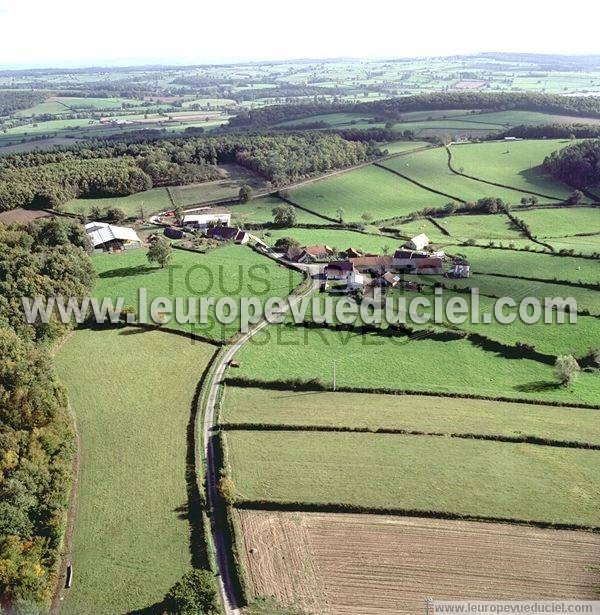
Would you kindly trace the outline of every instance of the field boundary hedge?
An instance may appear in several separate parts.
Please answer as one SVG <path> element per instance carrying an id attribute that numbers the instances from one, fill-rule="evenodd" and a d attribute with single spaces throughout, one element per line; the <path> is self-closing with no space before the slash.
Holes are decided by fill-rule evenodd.
<path id="1" fill-rule="evenodd" d="M 600 283 L 573 282 L 568 280 L 546 279 L 516 275 L 511 275 L 494 272 L 473 271 L 472 273 L 478 275 L 484 275 L 503 278 L 516 279 L 528 281 L 563 285 L 568 286 L 583 288 L 590 290 L 596 290 L 600 289 Z M 554 254 L 556 255 L 564 257 L 565 255 Z M 475 247 L 481 247 L 480 245 Z"/>
<path id="2" fill-rule="evenodd" d="M 233 506 L 237 509 L 248 510 L 294 512 L 375 514 L 380 515 L 427 518 L 445 520 L 456 520 L 520 525 L 547 529 L 585 531 L 596 533 L 600 533 L 600 526 L 555 522 L 539 520 L 529 520 L 517 518 L 465 514 L 432 510 L 376 507 L 368 507 L 354 504 L 332 503 L 319 503 L 265 500 L 237 500 Z"/>
<path id="3" fill-rule="evenodd" d="M 468 202 L 463 199 L 437 190 L 421 183 L 395 170 L 385 166 L 377 162 L 373 162 L 372 165 L 394 174 L 419 187 L 435 194 L 443 196 L 452 200 L 453 201 L 457 201 L 464 204 Z M 392 221 L 392 218 L 388 219 Z"/>
<path id="4" fill-rule="evenodd" d="M 485 395 L 454 392 L 448 392 L 380 387 L 352 387 L 339 385 L 335 388 L 337 392 L 416 396 L 429 397 L 437 397 L 459 399 L 476 399 L 486 401 L 493 401 L 568 408 L 580 408 L 594 410 L 600 410 L 600 404 L 592 404 L 581 402 L 563 402 L 555 400 L 545 400 L 515 397 Z M 297 391 L 330 392 L 332 387 L 316 379 L 311 380 L 293 379 L 267 381 L 258 379 L 253 379 L 242 376 L 226 377 L 224 381 L 227 386 L 233 386 L 242 388 L 259 388 L 268 390 L 287 391 Z"/>
<path id="5" fill-rule="evenodd" d="M 380 427 L 376 428 L 317 425 L 311 424 L 305 425 L 261 423 L 221 423 L 218 427 L 224 431 L 260 431 L 293 432 L 302 431 L 337 433 L 361 433 L 383 435 L 403 435 L 433 437 L 441 437 L 458 439 L 473 440 L 519 444 L 526 444 L 565 448 L 593 450 L 600 450 L 600 444 L 576 441 L 566 441 L 534 436 L 507 436 L 496 434 L 486 434 L 451 432 L 430 432 L 419 430 L 410 430 L 398 428 L 388 428 Z"/>

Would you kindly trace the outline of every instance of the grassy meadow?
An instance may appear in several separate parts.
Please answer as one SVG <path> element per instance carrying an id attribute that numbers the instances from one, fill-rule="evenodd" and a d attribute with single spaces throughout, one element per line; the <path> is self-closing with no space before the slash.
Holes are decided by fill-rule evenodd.
<path id="1" fill-rule="evenodd" d="M 99 297 L 124 297 L 126 306 L 138 306 L 138 288 L 147 288 L 148 308 L 155 297 L 182 298 L 206 296 L 220 298 L 228 295 L 234 298 L 256 296 L 264 298 L 271 296 L 286 296 L 302 279 L 301 274 L 278 265 L 274 261 L 256 253 L 246 246 L 226 245 L 203 254 L 176 250 L 168 266 L 164 269 L 148 263 L 145 250 L 140 249 L 118 254 L 97 254 L 92 258 L 99 274 L 94 294 Z M 165 327 L 194 332 L 215 339 L 225 339 L 239 331 L 239 319 L 230 324 L 220 324 L 214 317 L 214 308 L 210 308 L 206 324 L 178 324 L 174 319 Z"/>
<path id="2" fill-rule="evenodd" d="M 343 209 L 343 220 L 347 222 L 361 222 L 363 212 L 370 212 L 375 220 L 403 216 L 426 207 L 439 207 L 447 203 L 448 199 L 425 190 L 376 166 L 367 166 L 301 186 L 290 191 L 290 199 L 306 208 L 337 220 L 339 215 L 337 210 Z M 402 161 L 406 158 L 402 156 L 396 160 Z"/>
<path id="3" fill-rule="evenodd" d="M 459 514 L 600 526 L 600 482 L 597 451 L 497 442 L 389 434 L 238 431 L 226 434 L 236 493 L 240 499 L 286 502 L 334 503 L 370 507 L 446 512 Z"/>
<path id="4" fill-rule="evenodd" d="M 556 386 L 551 365 L 534 360 L 515 357 L 510 353 L 486 350 L 464 339 L 447 340 L 421 336 L 410 338 L 403 336 L 391 336 L 385 332 L 362 334 L 358 332 L 337 331 L 326 328 L 309 328 L 283 324 L 260 333 L 239 352 L 240 366 L 235 375 L 266 381 L 283 381 L 296 378 L 306 381 L 316 379 L 331 386 L 333 378 L 333 361 L 336 366 L 336 378 L 338 387 L 382 388 L 445 393 L 455 393 L 573 403 L 600 404 L 600 380 L 596 374 L 582 373 L 571 388 Z"/>
<path id="5" fill-rule="evenodd" d="M 543 194 L 555 200 L 565 200 L 574 189 L 554 179 L 544 171 L 541 165 L 548 155 L 571 144 L 570 140 L 524 140 L 512 142 L 493 142 L 455 145 L 451 147 L 454 168 L 477 178 L 510 186 L 519 189 Z M 547 198 L 540 197 L 540 202 L 547 202 Z"/>
<path id="6" fill-rule="evenodd" d="M 387 395 L 363 393 L 325 392 L 311 392 L 230 386 L 225 387 L 219 422 L 226 425 L 233 423 L 312 426 L 369 429 L 396 429 L 429 433 L 460 434 L 475 434 L 487 436 L 534 437 L 557 440 L 600 444 L 600 423 L 597 410 L 445 397 L 408 395 Z"/>
<path id="7" fill-rule="evenodd" d="M 448 159 L 446 149 L 440 147 L 432 149 L 414 153 L 384 161 L 382 165 L 399 172 L 414 180 L 418 181 L 428 187 L 437 189 L 450 195 L 457 199 L 468 201 L 475 201 L 484 197 L 498 197 L 510 204 L 519 204 L 522 197 L 529 196 L 525 193 L 519 191 L 524 189 L 523 182 L 516 182 L 515 190 L 492 185 L 479 181 L 455 174 L 448 167 Z M 533 167 L 521 166 L 526 164 L 523 160 L 517 163 L 520 170 L 512 169 L 509 174 L 513 178 L 519 174 L 529 172 Z M 527 190 L 538 188 L 540 192 L 548 188 L 547 184 L 538 185 L 533 177 L 531 182 L 527 184 Z M 550 192 L 550 198 L 539 197 L 540 203 L 551 203 L 562 200 L 562 194 L 558 199 Z M 535 164 L 536 168 L 543 162 L 544 154 L 540 151 L 540 155 Z M 473 157 L 478 163 L 480 159 L 485 160 L 485 154 L 480 153 L 478 158 Z M 456 162 L 455 166 L 459 171 L 462 166 Z M 486 148 L 491 144 L 485 143 Z M 507 185 L 513 185 L 506 181 Z"/>
<path id="8" fill-rule="evenodd" d="M 195 390 L 214 347 L 158 331 L 141 332 L 129 328 L 103 331 L 78 330 L 59 351 L 56 360 L 59 376 L 66 386 L 71 407 L 77 419 L 81 456 L 73 547 L 74 583 L 61 610 L 66 615 L 130 612 L 148 607 L 163 598 L 166 592 L 190 566 L 190 525 L 184 514 L 187 506 L 186 473 L 186 430 Z"/>

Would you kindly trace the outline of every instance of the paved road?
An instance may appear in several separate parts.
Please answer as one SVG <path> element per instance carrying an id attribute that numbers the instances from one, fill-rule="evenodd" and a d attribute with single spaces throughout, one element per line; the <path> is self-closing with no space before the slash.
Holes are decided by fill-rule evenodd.
<path id="1" fill-rule="evenodd" d="M 226 615 L 239 615 L 242 611 L 238 608 L 235 598 L 235 593 L 232 581 L 232 572 L 229 567 L 229 560 L 227 547 L 223 529 L 217 525 L 214 509 L 218 496 L 217 488 L 219 477 L 219 470 L 211 437 L 211 433 L 215 424 L 215 409 L 219 388 L 229 363 L 242 346 L 270 323 L 266 320 L 262 320 L 231 346 L 221 358 L 215 370 L 204 410 L 203 421 L 203 434 L 205 454 L 207 462 L 207 472 L 206 477 L 208 510 L 210 514 L 211 530 L 215 546 L 221 595 Z M 312 284 L 301 294 L 291 296 L 286 308 L 289 311 L 289 304 L 295 304 L 303 298 L 318 288 L 319 281 L 316 275 L 319 269 L 318 265 L 295 265 L 311 276 Z"/>

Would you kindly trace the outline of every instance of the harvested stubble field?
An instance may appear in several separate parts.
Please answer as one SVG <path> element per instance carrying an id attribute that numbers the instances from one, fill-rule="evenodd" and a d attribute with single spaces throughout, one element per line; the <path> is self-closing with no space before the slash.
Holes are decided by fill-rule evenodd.
<path id="1" fill-rule="evenodd" d="M 600 575 L 592 569 L 599 561 L 600 536 L 591 533 L 548 530 L 508 525 L 373 515 L 284 513 L 241 510 L 238 514 L 244 534 L 243 559 L 253 595 L 274 596 L 284 604 L 294 604 L 311 614 L 359 615 L 403 613 L 412 615 L 424 612 L 425 598 L 446 599 L 597 599 L 594 589 Z"/>

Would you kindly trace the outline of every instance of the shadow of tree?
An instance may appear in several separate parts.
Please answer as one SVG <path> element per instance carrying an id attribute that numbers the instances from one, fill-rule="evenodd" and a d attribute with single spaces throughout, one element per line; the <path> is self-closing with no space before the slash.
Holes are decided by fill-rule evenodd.
<path id="1" fill-rule="evenodd" d="M 149 265 L 138 265 L 135 266 L 113 269 L 105 271 L 100 273 L 98 277 L 103 279 L 108 278 L 121 277 L 125 277 L 139 275 L 159 270 L 157 268 Z"/>
<path id="2" fill-rule="evenodd" d="M 162 615 L 164 612 L 164 601 L 161 601 L 147 607 L 142 608 L 130 611 L 125 615 Z"/>
<path id="3" fill-rule="evenodd" d="M 515 386 L 514 389 L 521 392 L 541 392 L 555 390 L 559 389 L 561 385 L 559 383 L 548 381 L 535 381 L 533 382 L 527 383 Z"/>

